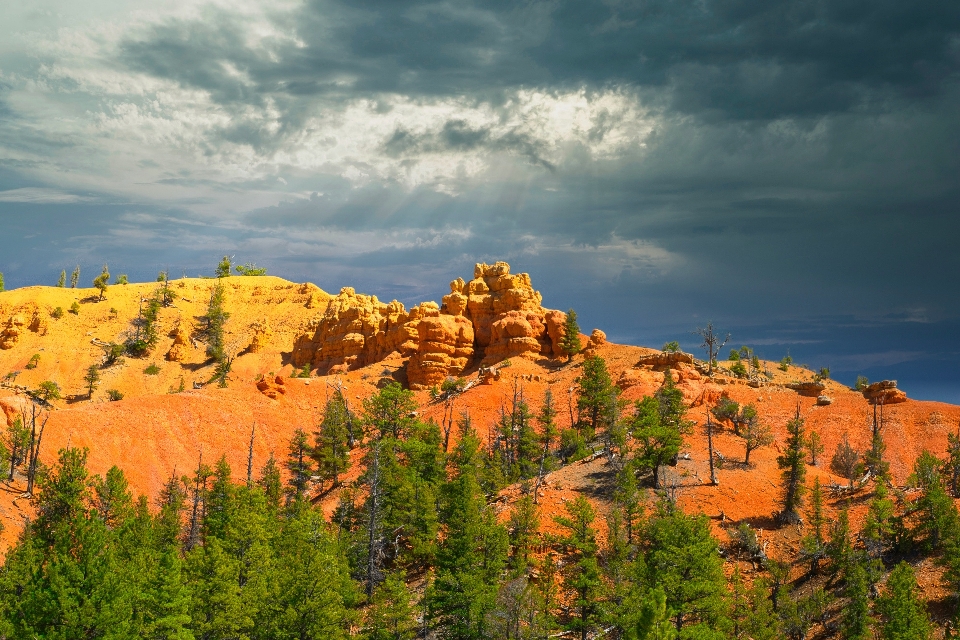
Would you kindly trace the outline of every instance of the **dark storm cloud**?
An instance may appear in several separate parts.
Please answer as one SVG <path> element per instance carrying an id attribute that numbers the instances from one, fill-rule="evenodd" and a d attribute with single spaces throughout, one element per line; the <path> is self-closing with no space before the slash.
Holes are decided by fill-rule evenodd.
<path id="1" fill-rule="evenodd" d="M 42 210 L 49 237 L 14 247 L 21 235 L 0 239 L 0 248 L 26 266 L 26 249 L 54 253 L 48 269 L 110 251 L 126 270 L 155 271 L 158 265 L 200 273 L 219 251 L 240 252 L 277 272 L 334 290 L 345 284 L 410 303 L 442 295 L 450 276 L 470 276 L 472 262 L 508 258 L 533 275 L 549 306 L 581 308 L 585 325 L 604 327 L 613 338 L 649 344 L 676 338 L 693 348 L 688 331 L 710 317 L 779 358 L 785 348 L 817 365 L 890 376 L 891 367 L 909 365 L 914 379 L 929 387 L 934 379 L 960 381 L 960 372 L 942 354 L 955 351 L 960 302 L 955 292 L 960 256 L 953 245 L 960 234 L 960 2 L 707 0 L 702 2 L 658 0 L 588 2 L 342 2 L 310 0 L 291 12 L 267 12 L 253 39 L 248 17 L 221 6 L 139 27 L 124 35 L 109 66 L 168 81 L 206 95 L 228 116 L 205 132 L 195 151 L 216 166 L 225 145 L 248 149 L 253 158 L 290 150 L 290 159 L 273 171 L 224 178 L 212 171 L 175 170 L 160 159 L 152 186 L 207 190 L 182 196 L 177 205 L 216 204 L 215 195 L 278 191 L 274 207 L 248 206 L 230 217 L 199 217 L 156 200 L 137 207 L 144 217 L 124 218 L 130 208 L 74 205 L 69 210 L 0 203 L 0 215 L 19 216 Z M 484 120 L 451 113 L 428 123 L 399 120 L 374 145 L 375 153 L 401 168 L 471 156 L 487 167 L 450 185 L 430 176 L 412 186 L 359 153 L 331 166 L 300 166 L 296 153 L 318 113 L 333 120 L 360 99 L 370 101 L 372 114 L 388 116 L 402 103 L 430 105 L 446 100 L 495 114 Z M 616 134 L 636 114 L 598 112 L 583 140 L 559 142 L 517 126 L 516 95 L 523 90 L 554 96 L 582 90 L 590 98 L 615 91 L 651 111 L 652 133 L 606 156 L 590 146 Z M 36 151 L 0 165 L 0 188 L 50 187 L 27 172 L 45 155 L 83 141 L 19 125 L 9 108 L 5 86 L 0 91 L 0 141 L 9 149 Z M 59 90 L 79 93 L 80 82 L 65 78 Z M 344 165 L 370 176 L 366 181 L 347 177 Z M 71 219 L 71 224 L 56 225 L 54 210 Z M 270 125 L 247 114 L 271 112 Z M 75 99 L 97 104 L 96 92 Z M 280 195 L 279 174 L 292 195 Z"/>
<path id="2" fill-rule="evenodd" d="M 125 43 L 125 60 L 140 69 L 210 91 L 222 102 L 258 101 L 270 93 L 294 96 L 394 92 L 410 95 L 462 94 L 494 97 L 497 90 L 519 86 L 598 86 L 608 83 L 670 88 L 670 107 L 691 113 L 716 113 L 718 117 L 767 119 L 788 116 L 811 116 L 863 107 L 882 109 L 890 96 L 916 100 L 939 96 L 945 82 L 956 78 L 960 56 L 960 6 L 952 2 L 848 1 L 844 2 L 735 0 L 704 2 L 656 2 L 473 2 L 310 2 L 294 17 L 277 18 L 277 30 L 293 30 L 298 42 L 273 37 L 251 49 L 235 19 L 221 10 L 202 21 L 172 21 Z M 227 62 L 250 77 L 252 86 L 224 73 L 222 65 Z"/>

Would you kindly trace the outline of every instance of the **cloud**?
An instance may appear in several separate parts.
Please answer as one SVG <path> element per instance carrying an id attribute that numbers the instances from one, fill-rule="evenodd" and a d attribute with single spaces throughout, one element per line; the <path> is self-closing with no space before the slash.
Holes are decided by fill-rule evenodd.
<path id="1" fill-rule="evenodd" d="M 11 202 L 41 204 L 65 204 L 92 201 L 93 198 L 65 192 L 56 189 L 39 187 L 22 187 L 24 188 L 11 189 L 0 191 L 0 202 Z"/>

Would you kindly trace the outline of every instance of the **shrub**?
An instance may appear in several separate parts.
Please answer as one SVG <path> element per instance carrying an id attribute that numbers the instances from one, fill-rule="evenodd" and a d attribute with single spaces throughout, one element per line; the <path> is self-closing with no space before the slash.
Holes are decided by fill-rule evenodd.
<path id="1" fill-rule="evenodd" d="M 215 274 L 217 278 L 222 278 L 230 276 L 231 272 L 231 262 L 230 257 L 224 255 L 217 267 Z"/>
<path id="2" fill-rule="evenodd" d="M 738 527 L 729 531 L 729 534 L 735 546 L 747 554 L 752 558 L 759 556 L 761 551 L 761 547 L 756 533 L 752 527 L 746 522 L 742 522 Z"/>
<path id="3" fill-rule="evenodd" d="M 114 389 L 107 390 L 107 395 L 110 401 L 118 401 L 123 399 L 124 394 L 118 390 Z"/>
<path id="4" fill-rule="evenodd" d="M 779 369 L 782 371 L 787 372 L 789 367 L 793 361 L 791 356 L 788 354 L 781 359 L 779 366 Z"/>
<path id="5" fill-rule="evenodd" d="M 457 378 L 449 377 L 440 385 L 440 391 L 445 393 L 454 392 L 459 392 L 463 390 L 467 382 L 465 378 Z"/>
<path id="6" fill-rule="evenodd" d="M 40 354 L 34 354 L 30 359 L 26 365 L 26 369 L 35 369 L 40 361 Z"/>
<path id="7" fill-rule="evenodd" d="M 814 380 L 818 382 L 830 379 L 830 369 L 827 367 L 822 367 L 814 376 Z"/>
<path id="8" fill-rule="evenodd" d="M 740 360 L 740 354 L 738 350 L 731 350 L 728 359 L 735 362 Z"/>
<path id="9" fill-rule="evenodd" d="M 740 361 L 736 361 L 730 368 L 731 372 L 738 378 L 747 378 L 747 371 L 745 365 Z"/>
<path id="10" fill-rule="evenodd" d="M 104 366 L 108 367 L 122 362 L 122 356 L 126 350 L 125 344 L 111 343 L 105 348 L 105 357 Z"/>
<path id="11" fill-rule="evenodd" d="M 675 353 L 680 351 L 680 346 L 678 341 L 671 341 L 664 344 L 662 350 L 665 352 Z"/>
<path id="12" fill-rule="evenodd" d="M 854 389 L 858 391 L 862 391 L 869 385 L 869 381 L 867 377 L 862 375 L 858 375 L 855 384 Z"/>
<path id="13" fill-rule="evenodd" d="M 59 385 L 55 382 L 47 380 L 40 383 L 36 392 L 35 395 L 44 401 L 59 399 L 61 398 L 61 391 Z"/>
<path id="14" fill-rule="evenodd" d="M 247 263 L 243 265 L 238 265 L 234 268 L 240 275 L 247 276 L 262 276 L 267 275 L 267 268 L 258 267 L 253 263 Z"/>
<path id="15" fill-rule="evenodd" d="M 110 274 L 108 270 L 108 266 L 105 264 L 102 269 L 102 273 L 93 280 L 94 287 L 98 289 L 100 293 L 99 296 L 99 300 L 102 300 L 107 290 L 109 281 Z"/>
<path id="16" fill-rule="evenodd" d="M 69 312 L 74 314 L 75 315 L 79 315 L 80 307 L 79 303 L 76 301 L 74 301 L 71 306 L 69 310 Z"/>
<path id="17" fill-rule="evenodd" d="M 64 314 L 63 308 L 58 306 L 53 310 L 51 314 L 53 318 L 58 319 L 62 318 Z"/>
<path id="18" fill-rule="evenodd" d="M 116 277 L 114 284 L 121 285 L 125 285 L 129 283 L 127 274 L 121 274 Z"/>
<path id="19" fill-rule="evenodd" d="M 148 375 L 158 375 L 161 370 L 159 366 L 154 363 L 152 363 L 144 369 L 144 373 Z"/>

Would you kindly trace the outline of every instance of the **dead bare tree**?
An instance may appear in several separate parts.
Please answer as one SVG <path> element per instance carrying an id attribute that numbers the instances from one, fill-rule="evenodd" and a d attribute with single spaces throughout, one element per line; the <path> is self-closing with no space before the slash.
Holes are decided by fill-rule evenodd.
<path id="1" fill-rule="evenodd" d="M 707 417 L 706 428 L 708 440 L 708 444 L 710 481 L 711 485 L 718 486 L 719 482 L 715 472 L 714 459 L 714 453 L 712 436 L 713 426 L 711 416 L 711 412 L 707 410 Z"/>
<path id="2" fill-rule="evenodd" d="M 42 441 L 43 434 L 49 417 L 49 412 L 45 411 L 41 411 L 40 416 L 42 420 L 38 431 L 37 425 L 38 413 L 37 405 L 31 402 L 31 433 L 28 453 L 27 484 L 26 493 L 32 496 L 39 462 L 39 457 Z"/>
<path id="3" fill-rule="evenodd" d="M 716 332 L 711 322 L 708 322 L 706 327 L 698 327 L 694 333 L 700 336 L 703 340 L 701 347 L 705 349 L 707 353 L 708 369 L 708 375 L 712 375 L 713 371 L 713 364 L 720 351 L 730 338 L 729 332 L 722 340 Z"/>
<path id="4" fill-rule="evenodd" d="M 366 576 L 366 593 L 368 598 L 372 597 L 375 586 L 380 582 L 381 575 L 380 562 L 382 551 L 382 542 L 380 534 L 379 511 L 379 505 L 381 497 L 379 461 L 380 441 L 373 443 L 372 455 L 369 472 L 369 482 L 370 486 L 368 499 L 369 505 L 368 530 L 368 552 Z"/>
<path id="5" fill-rule="evenodd" d="M 248 449 L 247 474 L 247 486 L 251 487 L 253 483 L 252 472 L 253 474 L 253 450 L 255 431 L 255 422 L 251 431 Z"/>

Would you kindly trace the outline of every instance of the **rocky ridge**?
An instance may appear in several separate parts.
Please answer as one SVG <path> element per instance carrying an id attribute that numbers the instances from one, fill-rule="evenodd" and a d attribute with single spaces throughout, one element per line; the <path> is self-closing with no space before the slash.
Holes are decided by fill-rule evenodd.
<path id="1" fill-rule="evenodd" d="M 440 384 L 449 376 L 460 376 L 474 364 L 490 365 L 512 357 L 534 358 L 559 356 L 565 313 L 543 308 L 541 294 L 534 289 L 528 273 L 512 274 L 506 261 L 491 265 L 480 263 L 475 266 L 473 279 L 467 283 L 460 277 L 450 283 L 450 293 L 442 298 L 442 304 L 424 302 L 407 310 L 400 301 L 382 302 L 375 296 L 359 294 L 352 288 L 343 288 L 320 315 L 309 321 L 303 333 L 296 339 L 292 356 L 293 364 L 298 367 L 308 365 L 322 375 L 350 371 L 384 360 L 394 354 L 407 359 L 406 376 L 410 389 L 421 390 Z"/>

